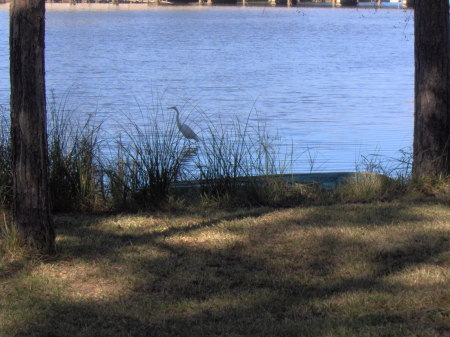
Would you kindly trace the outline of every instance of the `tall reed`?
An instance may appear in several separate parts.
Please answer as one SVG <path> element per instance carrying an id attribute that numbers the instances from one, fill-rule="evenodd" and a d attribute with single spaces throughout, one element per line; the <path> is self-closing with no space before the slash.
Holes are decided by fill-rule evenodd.
<path id="1" fill-rule="evenodd" d="M 96 122 L 94 114 L 88 116 L 84 122 L 74 121 L 75 111 L 67 106 L 67 95 L 57 104 L 53 94 L 49 104 L 48 114 L 49 172 L 49 188 L 54 211 L 90 210 L 94 208 L 102 194 L 99 188 L 102 184 L 102 179 L 100 147 L 100 140 L 101 123 Z"/>
<path id="2" fill-rule="evenodd" d="M 141 117 L 142 125 L 130 120 L 121 130 L 121 135 L 115 145 L 116 156 L 108 166 L 107 172 L 109 183 L 109 190 L 112 201 L 112 207 L 116 209 L 145 209 L 158 207 L 167 200 L 171 188 L 183 173 L 184 164 L 190 155 L 192 150 L 188 141 L 183 138 L 178 129 L 173 114 L 165 113 L 162 106 L 158 105 Z"/>
<path id="3" fill-rule="evenodd" d="M 218 200 L 226 199 L 235 202 L 252 204 L 257 203 L 263 203 L 271 199 L 269 194 L 273 195 L 274 187 L 279 188 L 285 185 L 283 181 L 275 179 L 288 169 L 292 163 L 292 156 L 286 156 L 280 161 L 280 148 L 274 148 L 273 138 L 269 137 L 266 128 L 260 124 L 257 118 L 253 119 L 255 113 L 251 111 L 243 120 L 237 117 L 229 123 L 217 123 L 209 122 L 205 130 L 196 158 L 195 166 L 198 170 L 198 178 L 203 195 Z"/>

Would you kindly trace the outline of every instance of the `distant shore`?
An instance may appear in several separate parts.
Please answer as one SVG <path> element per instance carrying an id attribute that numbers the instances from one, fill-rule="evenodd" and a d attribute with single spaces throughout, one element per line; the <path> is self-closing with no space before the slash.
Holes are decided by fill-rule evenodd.
<path id="1" fill-rule="evenodd" d="M 70 10 L 77 11 L 103 11 L 126 10 L 135 11 L 148 10 L 152 10 L 163 7 L 169 7 L 164 4 L 158 5 L 154 2 L 146 3 L 121 3 L 120 5 L 116 5 L 111 3 L 78 3 L 75 5 L 68 3 L 50 3 L 46 2 L 46 10 L 51 11 L 66 11 Z M 185 9 L 190 7 L 198 9 L 200 6 L 195 3 L 179 6 L 169 6 L 174 9 L 177 8 L 183 8 Z M 2 3 L 0 6 L 0 10 L 9 10 L 10 3 Z M 206 8 L 208 6 L 203 6 Z"/>
<path id="2" fill-rule="evenodd" d="M 173 5 L 170 0 L 168 1 L 160 0 L 159 5 L 156 0 L 148 0 L 148 2 L 139 2 L 121 3 L 118 5 L 111 3 L 77 3 L 74 5 L 67 2 L 63 3 L 56 3 L 46 2 L 46 9 L 50 11 L 109 11 L 126 10 L 131 11 L 152 10 L 164 8 L 179 9 L 188 9 L 186 8 L 198 9 L 202 7 L 205 9 L 211 7 L 205 3 L 200 7 L 197 2 L 193 2 L 182 4 Z M 331 2 L 302 2 L 299 6 L 303 7 L 306 6 L 310 6 L 314 7 L 319 6 L 331 7 Z M 257 1 L 259 0 L 246 4 L 250 7 L 259 6 L 266 6 L 273 7 L 267 0 Z M 0 10 L 9 10 L 10 2 L 0 3 Z M 239 7 L 242 5 L 242 1 L 238 0 L 238 3 L 233 7 Z M 366 0 L 360 0 L 360 3 L 370 4 L 371 3 Z M 388 8 L 394 8 L 390 2 L 383 1 L 384 4 L 391 4 Z"/>

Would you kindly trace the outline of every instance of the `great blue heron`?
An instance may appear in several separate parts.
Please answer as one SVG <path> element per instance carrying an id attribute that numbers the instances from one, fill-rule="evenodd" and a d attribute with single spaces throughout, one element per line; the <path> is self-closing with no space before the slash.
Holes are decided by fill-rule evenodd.
<path id="1" fill-rule="evenodd" d="M 198 142 L 199 140 L 198 136 L 196 134 L 188 125 L 180 123 L 179 116 L 179 112 L 176 106 L 173 107 L 169 107 L 168 109 L 170 109 L 175 110 L 176 114 L 176 120 L 177 126 L 179 130 L 183 135 L 183 136 L 189 140 L 192 139 Z"/>

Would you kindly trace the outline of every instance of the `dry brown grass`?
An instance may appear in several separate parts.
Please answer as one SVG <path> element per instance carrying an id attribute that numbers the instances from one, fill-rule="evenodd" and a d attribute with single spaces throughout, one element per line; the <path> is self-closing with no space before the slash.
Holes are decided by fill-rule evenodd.
<path id="1" fill-rule="evenodd" d="M 449 318 L 449 249 L 450 209 L 446 201 L 428 199 L 419 201 L 397 201 L 382 203 L 353 204 L 280 209 L 262 208 L 177 214 L 162 213 L 106 216 L 69 215 L 56 217 L 59 255 L 49 260 L 3 261 L 0 265 L 0 336 L 365 336 L 446 336 L 450 333 Z"/>

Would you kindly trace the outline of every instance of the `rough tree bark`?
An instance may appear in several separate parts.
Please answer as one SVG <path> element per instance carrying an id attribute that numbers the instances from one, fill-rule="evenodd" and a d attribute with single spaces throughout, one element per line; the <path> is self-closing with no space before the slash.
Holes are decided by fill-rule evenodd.
<path id="1" fill-rule="evenodd" d="M 45 5 L 44 0 L 12 0 L 10 14 L 10 70 L 11 92 L 11 129 L 13 172 L 13 221 L 25 243 L 45 253 L 52 253 L 55 248 L 55 236 L 50 215 L 48 193 L 48 167 L 46 113 L 44 51 L 45 17 Z"/>
<path id="2" fill-rule="evenodd" d="M 449 31 L 448 13 L 449 9 L 448 0 L 415 0 L 415 109 L 413 163 L 413 174 L 418 177 L 438 177 L 450 174 L 450 98 Z"/>

